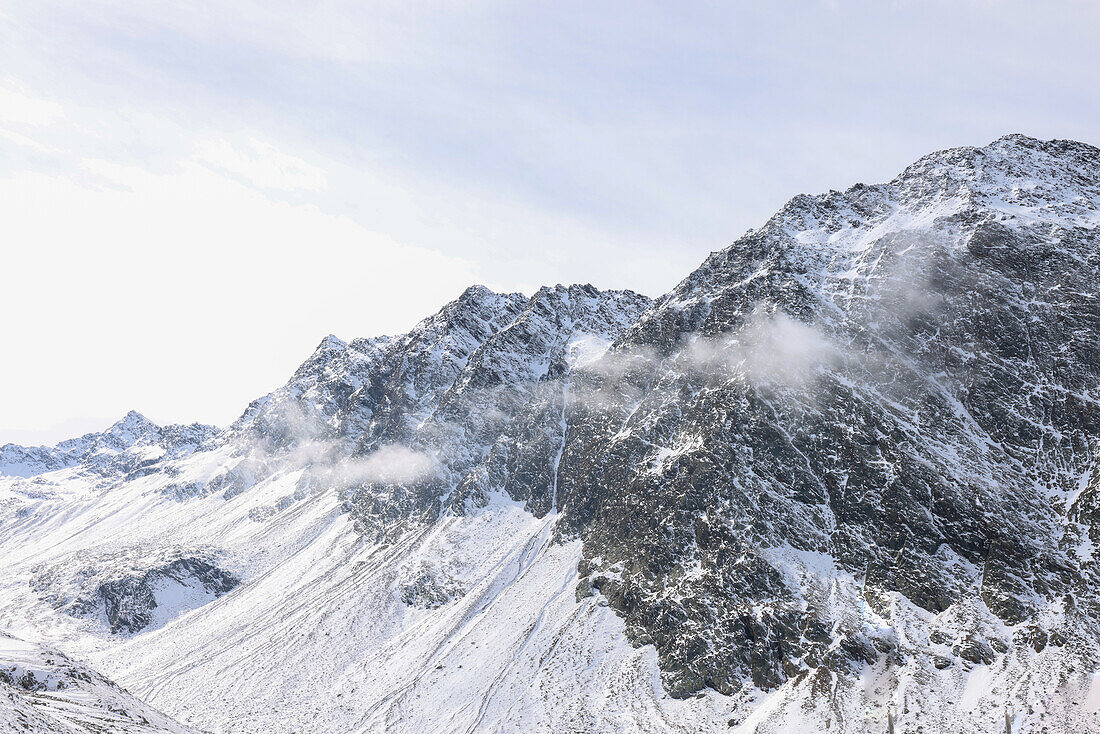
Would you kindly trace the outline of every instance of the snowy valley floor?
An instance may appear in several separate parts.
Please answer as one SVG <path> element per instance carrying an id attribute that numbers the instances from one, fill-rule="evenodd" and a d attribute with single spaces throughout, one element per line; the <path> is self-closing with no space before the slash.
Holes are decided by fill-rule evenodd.
<path id="1" fill-rule="evenodd" d="M 331 491 L 305 497 L 262 522 L 251 518 L 294 490 L 295 473 L 264 483 L 227 503 L 220 495 L 175 502 L 141 479 L 103 493 L 78 476 L 38 486 L 37 504 L 64 504 L 65 511 L 26 513 L 4 527 L 0 627 L 21 639 L 47 644 L 87 663 L 148 704 L 197 729 L 224 732 L 385 731 L 690 731 L 727 725 L 730 704 L 713 694 L 680 702 L 662 693 L 653 648 L 633 648 L 624 640 L 619 619 L 594 597 L 576 602 L 578 544 L 551 543 L 553 516 L 539 520 L 503 499 L 471 518 L 448 518 L 386 546 L 363 544 Z M 216 547 L 223 566 L 241 575 L 243 583 L 230 593 L 135 634 L 109 635 L 103 619 L 75 619 L 44 603 L 32 584 L 51 565 L 65 566 L 81 559 L 131 558 L 139 548 L 149 555 L 172 547 L 188 551 Z M 27 482 L 7 482 L 8 504 L 27 502 Z M 189 606 L 184 594 L 157 595 L 162 608 L 174 601 Z"/>
<path id="2" fill-rule="evenodd" d="M 229 500 L 218 494 L 179 501 L 164 494 L 160 477 L 139 478 L 105 489 L 67 470 L 32 480 L 0 479 L 5 516 L 0 539 L 0 628 L 15 638 L 0 648 L 2 668 L 36 669 L 44 681 L 47 655 L 28 658 L 30 648 L 57 649 L 125 689 L 75 679 L 55 690 L 10 693 L 0 704 L 10 718 L 25 708 L 29 731 L 92 731 L 70 712 L 73 695 L 103 712 L 131 710 L 138 731 L 278 732 L 729 732 L 885 732 L 888 711 L 895 711 L 897 732 L 1004 731 L 1005 701 L 1025 702 L 1010 710 L 1019 731 L 1058 731 L 1059 720 L 1073 720 L 1075 731 L 1096 731 L 1100 689 L 1087 672 L 1065 681 L 1068 662 L 1058 649 L 992 666 L 942 670 L 920 662 L 891 670 L 869 667 L 859 679 L 842 679 L 825 671 L 792 681 L 768 695 L 752 690 L 732 698 L 709 692 L 684 700 L 671 699 L 661 687 L 655 650 L 628 644 L 621 620 L 595 596 L 576 600 L 579 542 L 553 543 L 554 514 L 539 520 L 502 497 L 470 517 L 449 517 L 383 545 L 368 545 L 355 532 L 334 491 L 295 495 L 298 472 L 278 475 Z M 184 585 L 160 584 L 157 612 L 147 629 L 111 635 L 102 616 L 71 616 L 60 610 L 90 571 L 121 573 L 144 558 L 202 553 L 242 579 L 238 588 L 216 598 Z M 859 606 L 855 581 L 820 560 L 791 552 L 786 566 L 807 600 L 866 615 L 865 625 L 888 624 Z M 926 634 L 927 619 L 899 599 L 892 623 L 901 636 Z M 130 731 L 112 723 L 106 731 Z"/>

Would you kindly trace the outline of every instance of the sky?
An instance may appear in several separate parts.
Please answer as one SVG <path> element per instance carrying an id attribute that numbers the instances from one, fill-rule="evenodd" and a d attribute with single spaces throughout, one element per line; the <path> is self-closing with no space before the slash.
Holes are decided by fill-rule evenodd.
<path id="1" fill-rule="evenodd" d="M 926 152 L 959 145 L 981 145 L 1009 132 L 1100 143 L 1100 1 L 1001 1 L 553 2 L 249 0 L 211 2 L 0 0 L 0 443 L 49 443 L 105 427 L 132 408 L 159 422 L 230 423 L 251 400 L 281 385 L 329 332 L 349 339 L 404 331 L 475 283 L 529 294 L 542 284 L 584 282 L 659 296 L 706 257 L 762 223 L 791 196 L 887 180 Z"/>

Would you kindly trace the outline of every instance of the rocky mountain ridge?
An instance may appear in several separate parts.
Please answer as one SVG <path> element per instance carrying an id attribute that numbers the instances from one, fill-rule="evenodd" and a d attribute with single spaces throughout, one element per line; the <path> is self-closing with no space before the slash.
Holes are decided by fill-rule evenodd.
<path id="1" fill-rule="evenodd" d="M 132 411 L 103 431 L 90 433 L 77 438 L 62 441 L 53 446 L 38 446 L 26 447 L 11 443 L 0 446 L 0 474 L 25 478 L 63 469 L 75 469 L 106 474 L 124 474 L 163 461 L 187 455 L 214 438 L 220 430 L 214 426 L 200 424 L 159 426 L 136 411 Z"/>

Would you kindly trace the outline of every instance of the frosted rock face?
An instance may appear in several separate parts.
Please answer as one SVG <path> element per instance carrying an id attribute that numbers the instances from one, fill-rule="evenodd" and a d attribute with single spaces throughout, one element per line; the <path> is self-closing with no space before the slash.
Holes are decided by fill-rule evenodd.
<path id="1" fill-rule="evenodd" d="M 624 617 L 635 642 L 656 644 L 670 691 L 682 696 L 709 687 L 729 694 L 746 685 L 768 689 L 815 667 L 851 672 L 860 665 L 904 657 L 895 639 L 877 637 L 862 626 L 837 625 L 835 610 L 813 606 L 768 553 L 777 547 L 824 554 L 861 582 L 866 602 L 881 616 L 895 593 L 934 615 L 972 597 L 1010 626 L 1032 621 L 1053 600 L 1078 596 L 1091 580 L 1091 556 L 1079 550 L 1090 534 L 1092 495 L 1079 487 L 1094 466 L 1098 431 L 1100 159 L 1090 146 L 1009 136 L 983 148 L 956 149 L 927 156 L 887 184 L 795 198 L 765 225 L 714 255 L 655 305 L 640 296 L 575 287 L 542 290 L 531 299 L 474 289 L 405 336 L 344 343 L 327 338 L 286 388 L 252 407 L 236 427 L 283 451 L 308 443 L 331 459 L 308 469 L 303 482 L 337 481 L 362 532 L 376 540 L 447 513 L 472 511 L 498 490 L 538 514 L 561 510 L 561 531 L 584 539 L 583 588 L 598 590 Z M 984 659 L 996 640 L 976 639 L 952 651 L 955 657 Z M 385 475 L 386 452 L 422 469 L 397 479 Z M 1079 598 L 1067 615 L 1091 614 L 1091 600 Z"/>
<path id="2" fill-rule="evenodd" d="M 519 294 L 498 295 L 481 286 L 468 289 L 459 299 L 403 336 L 344 342 L 327 337 L 286 387 L 254 403 L 233 428 L 236 442 L 247 447 L 249 458 L 308 466 L 301 485 L 337 483 L 362 532 L 377 540 L 401 530 L 407 522 L 430 522 L 444 512 L 461 514 L 485 504 L 489 492 L 503 491 L 541 516 L 550 510 L 554 497 L 554 467 L 564 439 L 563 400 L 573 363 L 597 356 L 652 303 L 649 298 L 627 291 L 600 291 L 590 286 L 543 288 L 529 299 Z"/>
<path id="3" fill-rule="evenodd" d="M 85 551 L 56 558 L 33 568 L 31 585 L 40 596 L 58 610 L 77 618 L 90 618 L 99 627 L 113 634 L 130 634 L 162 625 L 184 612 L 207 603 L 236 588 L 240 582 L 236 576 L 218 567 L 215 559 L 185 554 L 177 549 L 164 550 L 154 547 L 137 547 L 118 551 L 98 552 Z"/>
<path id="4" fill-rule="evenodd" d="M 727 692 L 748 684 L 769 688 L 819 665 L 846 673 L 885 657 L 899 662 L 910 653 L 865 625 L 837 626 L 837 610 L 811 602 L 772 557 L 778 547 L 826 555 L 857 579 L 874 613 L 887 617 L 893 593 L 934 614 L 973 598 L 1009 626 L 1035 620 L 1051 603 L 1066 603 L 1064 622 L 1094 618 L 1091 494 L 1100 426 L 1100 152 L 1088 146 L 1012 136 L 981 149 L 959 149 L 927 156 L 888 184 L 795 199 L 760 229 L 714 255 L 621 336 L 604 361 L 628 363 L 644 354 L 645 369 L 596 373 L 586 385 L 622 399 L 572 418 L 560 474 L 566 523 L 585 540 L 588 583 L 609 597 L 638 640 L 657 644 L 670 688 L 681 696 L 708 686 Z M 964 659 L 988 659 L 997 640 L 981 638 L 955 652 Z M 1095 636 L 1079 643 L 1093 651 Z"/>
<path id="5" fill-rule="evenodd" d="M 203 560 L 194 558 L 183 558 L 142 573 L 106 581 L 97 586 L 91 598 L 77 599 L 72 608 L 77 614 L 102 613 L 112 633 L 141 631 L 153 623 L 158 606 L 167 606 L 176 600 L 185 601 L 187 597 L 196 594 L 201 598 L 206 597 L 214 598 L 230 591 L 240 583 L 238 579 Z"/>

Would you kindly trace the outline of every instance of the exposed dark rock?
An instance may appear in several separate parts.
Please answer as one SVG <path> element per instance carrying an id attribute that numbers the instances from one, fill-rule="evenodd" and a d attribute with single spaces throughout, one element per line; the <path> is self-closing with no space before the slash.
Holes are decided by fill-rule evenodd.
<path id="1" fill-rule="evenodd" d="M 112 633 L 135 633 L 145 628 L 152 622 L 154 611 L 157 607 L 156 591 L 159 584 L 167 580 L 174 581 L 184 586 L 199 587 L 215 597 L 225 594 L 237 587 L 240 582 L 235 576 L 199 558 L 180 558 L 165 565 L 147 570 L 138 574 L 126 576 L 99 584 L 91 597 L 79 599 L 71 605 L 70 612 L 80 615 L 95 614 L 102 612 Z"/>
<path id="2" fill-rule="evenodd" d="M 443 606 L 464 593 L 463 589 L 454 581 L 427 570 L 423 570 L 400 585 L 400 597 L 403 603 L 409 606 L 427 609 L 433 609 Z"/>

